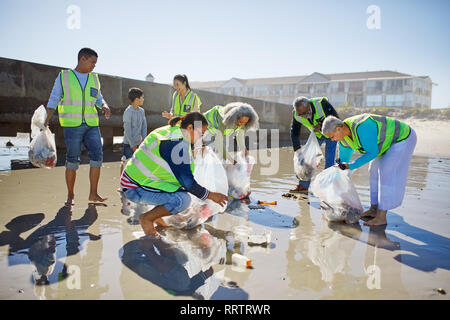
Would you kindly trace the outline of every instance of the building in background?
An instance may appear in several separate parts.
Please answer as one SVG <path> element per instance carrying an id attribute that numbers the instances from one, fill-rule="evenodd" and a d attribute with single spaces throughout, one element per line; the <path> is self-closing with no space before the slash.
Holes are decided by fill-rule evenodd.
<path id="1" fill-rule="evenodd" d="M 149 73 L 145 78 L 146 81 L 150 82 L 154 82 L 154 78 L 155 79 L 151 73 Z"/>
<path id="2" fill-rule="evenodd" d="M 431 108 L 432 82 L 428 76 L 414 76 L 393 71 L 374 71 L 372 72 L 342 73 L 336 74 L 324 74 L 316 72 L 305 76 L 299 76 L 268 78 L 245 79 L 233 78 L 229 80 L 191 83 L 191 88 L 206 90 L 226 94 L 246 97 L 289 104 L 298 96 L 315 97 L 325 95 L 334 106 L 349 105 L 355 107 L 375 107 L 379 106 L 409 108 L 414 107 Z"/>

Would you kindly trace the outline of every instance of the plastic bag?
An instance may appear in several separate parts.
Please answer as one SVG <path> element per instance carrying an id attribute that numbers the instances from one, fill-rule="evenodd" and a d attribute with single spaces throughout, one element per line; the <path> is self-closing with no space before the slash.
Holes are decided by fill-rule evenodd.
<path id="1" fill-rule="evenodd" d="M 36 109 L 31 120 L 31 136 L 32 140 L 30 144 L 28 155 L 29 155 L 29 160 L 34 166 L 44 168 L 53 168 L 56 164 L 57 159 L 55 138 L 48 127 L 46 128 L 44 125 L 47 114 L 45 107 L 42 105 Z"/>
<path id="2" fill-rule="evenodd" d="M 305 145 L 304 145 L 294 153 L 294 171 L 298 179 L 306 181 L 310 181 L 314 173 L 323 158 L 323 154 L 322 152 L 316 136 L 312 130 Z"/>
<path id="3" fill-rule="evenodd" d="M 223 194 L 227 194 L 228 188 L 227 176 L 221 161 L 213 151 L 213 150 L 207 147 L 202 151 L 204 152 L 199 151 L 195 158 L 194 178 L 197 182 L 199 184 L 212 192 L 218 192 Z M 190 194 L 191 198 L 191 204 L 189 208 L 175 215 L 163 217 L 163 219 L 168 225 L 180 228 L 185 228 L 190 229 L 204 222 L 213 215 L 220 212 L 224 212 L 226 208 L 208 199 L 204 201 Z"/>
<path id="4" fill-rule="evenodd" d="M 328 221 L 344 221 L 349 224 L 358 222 L 363 210 L 358 194 L 348 174 L 348 171 L 345 171 L 333 166 L 324 170 L 315 177 L 310 186 L 310 190 L 314 195 L 318 196 L 321 202 L 321 209 Z"/>
<path id="5" fill-rule="evenodd" d="M 250 156 L 245 157 L 244 152 L 238 152 L 235 159 L 237 163 L 235 165 L 231 164 L 226 164 L 225 167 L 228 180 L 229 189 L 228 194 L 231 198 L 238 199 L 243 199 L 247 197 L 251 193 L 250 182 L 250 177 L 254 162 L 254 158 Z"/>

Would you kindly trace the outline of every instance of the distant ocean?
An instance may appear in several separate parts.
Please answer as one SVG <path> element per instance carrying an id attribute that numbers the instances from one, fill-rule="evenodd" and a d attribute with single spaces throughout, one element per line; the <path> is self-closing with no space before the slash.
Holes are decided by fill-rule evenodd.
<path id="1" fill-rule="evenodd" d="M 0 174 L 5 173 L 10 170 L 26 168 L 34 166 L 28 161 L 28 153 L 30 142 L 30 133 L 18 133 L 16 137 L 4 137 L 0 136 Z M 123 137 L 114 137 L 113 144 L 121 144 L 123 140 Z M 11 147 L 7 147 L 6 144 L 10 142 L 14 145 Z"/>

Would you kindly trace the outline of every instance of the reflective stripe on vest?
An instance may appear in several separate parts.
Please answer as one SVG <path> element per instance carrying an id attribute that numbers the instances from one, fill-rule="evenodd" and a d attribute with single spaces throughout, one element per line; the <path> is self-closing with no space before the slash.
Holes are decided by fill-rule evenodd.
<path id="1" fill-rule="evenodd" d="M 130 178 L 140 185 L 158 189 L 168 192 L 175 192 L 182 186 L 173 173 L 169 165 L 161 156 L 159 152 L 159 148 L 161 141 L 170 140 L 185 139 L 179 126 L 172 127 L 166 126 L 157 129 L 151 132 L 133 155 L 131 160 L 127 164 L 125 171 Z M 193 172 L 195 167 L 190 148 L 190 143 L 188 143 L 188 148 L 191 172 Z"/>
<path id="2" fill-rule="evenodd" d="M 406 124 L 398 120 L 388 117 L 371 114 L 363 114 L 348 118 L 344 121 L 349 127 L 353 136 L 353 140 L 346 136 L 341 142 L 342 145 L 346 147 L 350 147 L 356 151 L 364 154 L 365 152 L 361 144 L 357 131 L 358 126 L 370 118 L 376 122 L 378 131 L 377 139 L 378 151 L 379 151 L 378 155 L 384 154 L 390 147 L 394 143 L 396 143 L 405 139 L 409 136 L 410 131 L 410 127 Z"/>
<path id="3" fill-rule="evenodd" d="M 220 105 L 216 105 L 208 111 L 204 113 L 205 118 L 207 119 L 208 125 L 208 129 L 211 133 L 211 134 L 215 135 L 219 129 L 222 123 L 224 115 L 224 106 Z M 230 135 L 239 130 L 243 129 L 243 125 L 235 128 L 225 128 L 223 133 L 225 136 Z"/>
<path id="4" fill-rule="evenodd" d="M 58 106 L 58 110 L 60 125 L 63 127 L 76 127 L 81 125 L 84 116 L 87 126 L 98 126 L 99 124 L 98 114 L 95 105 L 100 89 L 100 84 L 97 73 L 89 73 L 84 90 L 83 90 L 79 81 L 75 74 L 72 70 L 62 70 L 60 74 L 61 84 L 63 91 L 63 97 Z"/>
<path id="5" fill-rule="evenodd" d="M 314 131 L 314 127 L 318 124 L 317 120 L 318 120 L 325 117 L 325 114 L 323 110 L 322 105 L 321 103 L 323 99 L 328 99 L 325 97 L 322 97 L 318 98 L 312 98 L 308 100 L 314 105 L 313 121 L 312 125 L 309 120 L 306 118 L 302 117 L 298 115 L 295 108 L 294 109 L 294 115 L 295 119 L 306 127 L 311 131 Z M 318 139 L 323 137 L 328 138 L 328 137 L 324 135 L 319 131 L 320 132 L 314 132 Z"/>
<path id="6" fill-rule="evenodd" d="M 200 111 L 200 107 L 201 103 L 199 98 L 197 94 L 196 94 L 190 90 L 185 97 L 185 98 L 182 103 L 180 102 L 181 98 L 179 93 L 176 90 L 173 94 L 172 99 L 172 103 L 174 116 L 183 116 L 192 111 L 195 101 L 197 98 L 199 111 Z M 185 102 L 188 100 L 187 104 Z"/>

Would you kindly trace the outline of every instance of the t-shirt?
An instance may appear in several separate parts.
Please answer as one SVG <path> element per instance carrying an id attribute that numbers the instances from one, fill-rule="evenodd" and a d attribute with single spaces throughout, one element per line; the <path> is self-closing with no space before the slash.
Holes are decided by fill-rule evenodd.
<path id="1" fill-rule="evenodd" d="M 138 146 L 145 138 L 147 135 L 147 123 L 144 110 L 141 106 L 136 109 L 133 106 L 129 105 L 124 112 L 123 116 L 124 136 L 124 143 L 128 144 L 132 147 Z"/>

